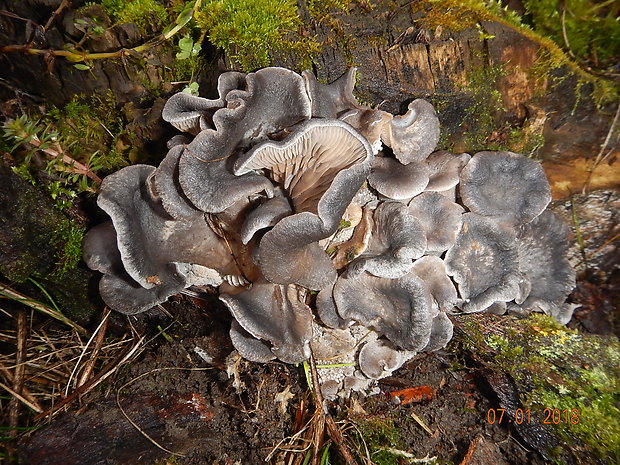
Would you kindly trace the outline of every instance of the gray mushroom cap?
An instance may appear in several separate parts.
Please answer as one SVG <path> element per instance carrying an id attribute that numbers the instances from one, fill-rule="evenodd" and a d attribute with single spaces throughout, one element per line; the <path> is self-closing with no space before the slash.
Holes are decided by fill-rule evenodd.
<path id="1" fill-rule="evenodd" d="M 339 315 L 346 320 L 354 320 L 384 336 L 399 347 L 407 350 L 418 351 L 424 348 L 428 343 L 430 337 L 432 324 L 431 303 L 431 295 L 424 283 L 417 276 L 409 275 L 396 279 L 379 278 L 366 273 L 354 278 L 341 276 L 334 287 L 334 297 Z"/>
<path id="2" fill-rule="evenodd" d="M 428 344 L 423 350 L 427 352 L 441 349 L 445 347 L 452 338 L 453 334 L 453 324 L 445 312 L 441 312 L 433 319 L 430 339 Z"/>
<path id="3" fill-rule="evenodd" d="M 458 298 L 456 288 L 447 274 L 447 270 L 443 260 L 436 256 L 425 256 L 415 261 L 411 269 L 410 273 L 414 274 L 424 281 L 431 294 L 433 301 L 433 306 L 436 310 L 435 314 L 440 311 L 445 312 L 451 312 L 458 302 Z"/>
<path id="4" fill-rule="evenodd" d="M 475 154 L 462 171 L 459 191 L 463 204 L 473 212 L 481 215 L 498 217 L 506 221 L 517 223 L 527 223 L 540 214 L 547 206 L 551 199 L 550 187 L 541 165 L 533 160 L 511 152 L 480 152 Z"/>
<path id="5" fill-rule="evenodd" d="M 438 151 L 431 154 L 426 160 L 429 170 L 429 181 L 425 189 L 427 191 L 445 191 L 456 186 L 459 182 L 461 172 L 471 158 L 470 154 L 464 153 L 456 155 L 446 151 Z"/>
<path id="6" fill-rule="evenodd" d="M 255 338 L 267 341 L 271 344 L 271 350 L 276 357 L 286 363 L 300 363 L 309 357 L 309 342 L 312 337 L 312 312 L 308 306 L 299 301 L 296 289 L 292 286 L 282 286 L 262 281 L 253 283 L 251 288 L 239 294 L 233 295 L 220 294 L 220 299 L 224 302 L 242 328 Z"/>
<path id="7" fill-rule="evenodd" d="M 212 100 L 182 92 L 177 93 L 168 99 L 162 112 L 162 118 L 181 131 L 196 134 L 205 129 L 214 128 L 213 119 L 214 113 L 219 109 L 225 106 L 226 103 L 224 99 L 229 92 L 234 89 L 241 89 L 245 87 L 245 74 L 237 72 L 225 72 L 218 78 L 218 88 L 219 98 Z"/>
<path id="8" fill-rule="evenodd" d="M 568 261 L 567 255 L 568 249 L 569 228 L 561 218 L 548 209 L 529 223 L 521 226 L 517 233 L 517 238 L 519 262 L 519 269 L 529 281 L 530 285 L 529 294 L 523 303 L 522 308 L 533 309 L 539 308 L 543 311 L 547 308 L 546 313 L 559 316 L 562 312 L 562 308 L 568 296 L 575 286 L 575 272 Z"/>
<path id="9" fill-rule="evenodd" d="M 267 342 L 255 338 L 248 332 L 234 319 L 233 319 L 231 324 L 230 335 L 232 343 L 235 348 L 244 359 L 255 362 L 261 363 L 265 363 L 277 358 L 272 351 L 270 346 Z"/>
<path id="10" fill-rule="evenodd" d="M 283 218 L 292 214 L 292 209 L 287 199 L 282 196 L 277 196 L 268 199 L 259 205 L 247 215 L 240 231 L 240 236 L 243 244 L 247 244 L 257 231 L 273 226 Z"/>
<path id="11" fill-rule="evenodd" d="M 413 266 L 413 260 L 421 257 L 426 248 L 426 237 L 423 229 L 419 222 L 410 214 L 406 206 L 397 202 L 386 202 L 379 205 L 372 216 L 374 225 L 368 247 L 359 257 L 349 264 L 346 276 L 355 277 L 366 271 L 378 277 L 391 278 L 397 278 L 406 275 Z"/>
<path id="12" fill-rule="evenodd" d="M 380 339 L 374 339 L 364 344 L 358 355 L 360 371 L 369 378 L 374 379 L 380 379 L 388 376 L 394 371 L 401 367 L 409 358 L 403 352 L 391 347 L 388 342 Z"/>
<path id="13" fill-rule="evenodd" d="M 386 157 L 375 157 L 370 174 L 368 177 L 368 183 L 381 194 L 391 199 L 398 200 L 408 200 L 424 191 L 429 181 L 429 169 L 426 163 L 411 162 L 406 166 L 394 159 Z"/>
<path id="14" fill-rule="evenodd" d="M 396 157 L 401 163 L 406 165 L 414 161 L 422 162 L 433 152 L 439 139 L 439 121 L 433 105 L 423 99 L 416 99 L 409 104 L 407 114 L 393 118 L 390 123 L 385 125 L 381 138 L 385 144 L 391 147 Z"/>
<path id="15" fill-rule="evenodd" d="M 425 192 L 413 198 L 409 204 L 409 209 L 410 215 L 416 218 L 424 230 L 427 240 L 426 253 L 429 254 L 439 255 L 449 249 L 454 243 L 461 226 L 462 216 L 464 209 L 459 205 L 441 194 L 437 192 Z"/>
<path id="16" fill-rule="evenodd" d="M 350 111 L 360 107 L 356 99 L 353 94 L 355 83 L 357 68 L 351 67 L 339 78 L 335 81 L 329 84 L 322 84 L 318 82 L 314 74 L 308 70 L 302 72 L 308 94 L 309 94 L 312 107 L 312 117 L 335 119 Z"/>
<path id="17" fill-rule="evenodd" d="M 516 239 L 514 232 L 491 219 L 472 213 L 465 213 L 463 217 L 463 224 L 454 246 L 448 250 L 445 259 L 445 263 L 448 273 L 458 285 L 459 292 L 463 300 L 462 310 L 466 312 L 482 311 L 496 302 L 508 302 L 514 299 L 523 299 L 524 285 L 527 281 L 518 269 L 518 253 Z"/>

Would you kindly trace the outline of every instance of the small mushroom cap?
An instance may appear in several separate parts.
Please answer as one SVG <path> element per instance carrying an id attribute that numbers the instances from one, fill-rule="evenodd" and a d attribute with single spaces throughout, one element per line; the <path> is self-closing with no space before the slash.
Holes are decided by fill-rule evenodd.
<path id="1" fill-rule="evenodd" d="M 426 253 L 439 255 L 449 249 L 454 243 L 461 226 L 462 216 L 464 209 L 459 205 L 437 192 L 425 192 L 413 198 L 409 204 L 409 213 L 418 220 L 425 233 L 427 241 Z"/>
<path id="2" fill-rule="evenodd" d="M 257 231 L 273 226 L 283 218 L 292 214 L 292 209 L 287 199 L 282 196 L 276 196 L 263 202 L 249 213 L 246 217 L 240 232 L 240 236 L 243 244 L 247 244 L 252 238 Z"/>
<path id="3" fill-rule="evenodd" d="M 312 313 L 309 307 L 299 301 L 293 286 L 283 286 L 261 281 L 253 283 L 251 288 L 237 295 L 220 295 L 220 299 L 224 302 L 243 329 L 256 338 L 266 340 L 272 345 L 271 350 L 278 358 L 286 363 L 300 363 L 309 357 L 309 342 L 312 337 Z"/>
<path id="4" fill-rule="evenodd" d="M 331 188 L 336 177 L 343 177 L 346 170 L 355 166 L 364 166 L 363 173 L 365 175 L 372 156 L 372 151 L 366 140 L 350 126 L 338 120 L 326 119 L 312 119 L 293 128 L 290 136 L 280 142 L 267 142 L 257 146 L 237 160 L 235 164 L 235 174 L 242 175 L 256 170 L 269 169 L 271 178 L 285 189 L 290 197 L 296 212 L 308 211 L 318 214 L 318 204 L 326 192 Z M 364 180 L 355 179 L 355 192 Z"/>
<path id="5" fill-rule="evenodd" d="M 529 222 L 539 215 L 546 207 L 551 199 L 550 187 L 541 165 L 535 161 L 518 154 L 510 152 L 480 152 L 475 154 L 462 171 L 459 191 L 463 204 L 474 213 L 486 216 L 498 217 L 517 224 Z"/>
<path id="6" fill-rule="evenodd" d="M 227 72 L 220 75 L 218 82 L 218 88 L 219 98 L 214 100 L 196 96 L 186 93 L 180 92 L 170 97 L 166 103 L 162 112 L 162 118 L 181 131 L 196 134 L 205 129 L 210 128 L 214 128 L 213 119 L 214 113 L 219 109 L 225 106 L 225 97 L 232 89 L 243 89 L 245 86 L 245 74 L 237 72 Z"/>
<path id="7" fill-rule="evenodd" d="M 357 68 L 353 67 L 348 69 L 346 73 L 330 84 L 322 84 L 318 82 L 315 76 L 311 71 L 307 70 L 302 73 L 307 91 L 312 105 L 312 117 L 317 118 L 328 118 L 335 119 L 352 110 L 361 108 L 353 94 L 355 83 Z"/>
<path id="8" fill-rule="evenodd" d="M 433 305 L 438 311 L 449 312 L 453 310 L 458 301 L 457 291 L 454 285 L 448 276 L 445 264 L 442 259 L 436 256 L 425 256 L 415 261 L 411 269 L 410 273 L 414 274 L 424 281 L 430 292 L 433 299 Z"/>
<path id="9" fill-rule="evenodd" d="M 325 288 L 318 292 L 316 299 L 316 304 L 317 314 L 323 324 L 328 327 L 333 328 L 347 328 L 348 322 L 339 316 L 333 296 L 333 285 Z"/>
<path id="10" fill-rule="evenodd" d="M 430 336 L 432 323 L 431 306 L 431 295 L 424 283 L 417 276 L 407 275 L 398 279 L 377 278 L 366 272 L 355 278 L 340 276 L 334 288 L 334 299 L 340 316 L 346 320 L 354 320 L 384 336 L 399 347 L 407 350 L 418 351 L 427 346 Z"/>
<path id="11" fill-rule="evenodd" d="M 389 342 L 379 339 L 375 339 L 364 344 L 359 354 L 359 363 L 360 369 L 368 378 L 375 379 L 380 379 L 388 376 L 394 371 L 401 367 L 409 358 L 400 351 L 390 346 Z"/>
<path id="12" fill-rule="evenodd" d="M 265 363 L 275 359 L 276 357 L 273 353 L 269 344 L 262 340 L 255 338 L 240 325 L 237 321 L 233 319 L 231 324 L 230 335 L 232 343 L 235 348 L 244 359 L 254 362 Z"/>
<path id="13" fill-rule="evenodd" d="M 461 309 L 466 312 L 482 311 L 496 302 L 507 302 L 520 297 L 522 290 L 523 275 L 518 271 L 518 252 L 515 234 L 512 230 L 502 226 L 490 218 L 472 213 L 465 213 L 463 217 L 463 224 L 454 246 L 448 250 L 445 259 L 445 263 L 448 273 L 458 285 L 459 292 L 464 301 Z"/>
<path id="14" fill-rule="evenodd" d="M 316 290 L 324 289 L 332 285 L 338 276 L 330 258 L 318 244 L 318 241 L 330 235 L 325 229 L 319 217 L 309 212 L 302 212 L 282 219 L 269 231 L 264 235 L 259 244 L 258 253 L 258 264 L 266 279 L 273 283 L 284 284 L 297 284 L 309 289 Z"/>
<path id="15" fill-rule="evenodd" d="M 381 139 L 385 144 L 391 147 L 396 157 L 401 163 L 406 165 L 414 161 L 422 162 L 433 152 L 439 139 L 439 121 L 433 105 L 423 99 L 416 99 L 409 104 L 408 111 L 405 115 L 394 117 L 389 124 L 385 124 Z"/>
<path id="16" fill-rule="evenodd" d="M 406 166 L 394 159 L 386 157 L 376 157 L 372 166 L 371 172 L 368 178 L 369 184 L 381 194 L 391 199 L 398 200 L 408 200 L 423 192 L 429 181 L 429 167 L 424 163 L 411 162 Z"/>
<path id="17" fill-rule="evenodd" d="M 533 307 L 532 302 L 540 300 L 548 302 L 559 308 L 563 305 L 566 299 L 575 286 L 575 272 L 567 259 L 569 230 L 565 222 L 557 215 L 550 210 L 546 210 L 531 222 L 521 226 L 517 233 L 517 240 L 519 255 L 519 270 L 524 274 L 531 286 L 527 298 L 524 303 L 524 307 Z"/>
<path id="18" fill-rule="evenodd" d="M 429 342 L 423 350 L 427 352 L 441 349 L 445 347 L 452 338 L 453 334 L 453 325 L 446 313 L 440 312 L 433 320 L 431 334 Z"/>
<path id="19" fill-rule="evenodd" d="M 350 264 L 347 271 L 347 276 L 355 277 L 366 271 L 378 277 L 391 278 L 397 278 L 406 275 L 413 266 L 413 260 L 422 256 L 426 247 L 426 236 L 419 222 L 409 214 L 408 208 L 403 204 L 396 202 L 386 202 L 379 205 L 373 216 L 374 225 L 368 247 L 364 253 Z"/>
<path id="20" fill-rule="evenodd" d="M 464 153 L 458 155 L 445 151 L 438 151 L 431 154 L 426 160 L 429 167 L 429 182 L 425 189 L 427 191 L 445 191 L 454 187 L 459 183 L 460 175 L 461 171 L 471 158 L 470 154 Z"/>

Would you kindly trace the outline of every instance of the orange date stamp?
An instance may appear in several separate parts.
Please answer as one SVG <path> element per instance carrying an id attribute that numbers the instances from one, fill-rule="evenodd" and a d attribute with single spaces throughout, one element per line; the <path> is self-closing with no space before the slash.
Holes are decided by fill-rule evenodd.
<path id="1" fill-rule="evenodd" d="M 523 423 L 528 424 L 534 423 L 549 424 L 571 424 L 575 425 L 579 423 L 580 419 L 580 411 L 576 409 L 543 408 L 542 412 L 532 412 L 531 409 L 524 409 L 518 408 L 512 412 L 502 408 L 492 408 L 487 410 L 486 419 L 489 424 L 515 423 L 519 425 Z"/>

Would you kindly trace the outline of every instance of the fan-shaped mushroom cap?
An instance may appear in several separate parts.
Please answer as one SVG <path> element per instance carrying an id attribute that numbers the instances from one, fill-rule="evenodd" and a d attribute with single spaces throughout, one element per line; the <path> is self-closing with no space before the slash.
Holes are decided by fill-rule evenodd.
<path id="1" fill-rule="evenodd" d="M 218 78 L 218 88 L 219 98 L 214 100 L 198 97 L 184 92 L 180 92 L 170 97 L 166 103 L 162 112 L 162 118 L 181 131 L 197 134 L 202 130 L 210 128 L 214 128 L 213 121 L 213 114 L 219 109 L 225 106 L 225 97 L 232 89 L 241 89 L 245 87 L 245 74 L 237 72 L 225 72 Z"/>
<path id="2" fill-rule="evenodd" d="M 540 214 L 546 207 L 551 199 L 550 187 L 541 165 L 533 160 L 512 152 L 480 152 L 475 154 L 462 171 L 459 191 L 463 204 L 473 212 L 481 215 L 498 217 L 510 222 L 521 223 L 527 223 Z"/>
<path id="3" fill-rule="evenodd" d="M 570 265 L 567 258 L 569 229 L 565 222 L 550 210 L 546 210 L 532 221 L 520 227 L 517 233 L 517 240 L 519 255 L 519 269 L 529 281 L 531 288 L 528 296 L 523 303 L 522 307 L 531 310 L 537 307 L 544 311 L 554 316 L 562 314 L 561 309 L 567 297 L 575 286 L 575 272 Z"/>
<path id="4" fill-rule="evenodd" d="M 381 194 L 391 199 L 398 200 L 408 200 L 423 192 L 429 181 L 429 169 L 427 164 L 414 162 L 404 165 L 394 159 L 386 157 L 375 157 L 368 180 L 369 184 Z"/>
<path id="5" fill-rule="evenodd" d="M 445 191 L 454 187 L 458 184 L 461 171 L 471 158 L 470 154 L 464 153 L 458 155 L 445 151 L 438 151 L 431 154 L 426 160 L 429 167 L 429 182 L 425 189 L 427 191 Z"/>
<path id="6" fill-rule="evenodd" d="M 157 204 L 153 201 L 147 185 L 147 180 L 154 171 L 154 167 L 143 165 L 132 165 L 104 178 L 97 204 L 110 215 L 116 231 L 118 246 L 124 267 L 130 276 L 143 287 L 148 288 L 156 286 L 158 282 L 165 282 L 181 280 L 176 270 L 166 270 L 172 262 L 197 264 L 223 270 L 232 265 L 225 243 L 208 226 L 202 217 L 197 217 L 190 221 L 178 221 L 173 219 Z"/>
<path id="7" fill-rule="evenodd" d="M 372 379 L 380 379 L 388 376 L 394 371 L 401 367 L 410 357 L 406 352 L 400 351 L 390 346 L 389 342 L 379 339 L 374 339 L 364 344 L 359 353 L 359 363 L 360 369 L 365 376 Z"/>
<path id="8" fill-rule="evenodd" d="M 231 324 L 230 335 L 232 343 L 235 348 L 244 359 L 255 362 L 265 363 L 275 359 L 276 357 L 272 351 L 269 344 L 262 340 L 255 338 L 248 332 L 234 319 L 233 319 Z"/>
<path id="9" fill-rule="evenodd" d="M 262 229 L 274 226 L 279 221 L 283 218 L 292 214 L 292 209 L 287 199 L 282 196 L 276 196 L 263 202 L 250 212 L 246 217 L 240 232 L 240 236 L 243 244 L 247 244 L 252 238 L 256 232 Z"/>
<path id="10" fill-rule="evenodd" d="M 352 110 L 361 108 L 353 94 L 355 83 L 357 68 L 351 67 L 339 78 L 335 81 L 329 84 L 322 84 L 318 82 L 313 72 L 307 70 L 302 72 L 306 87 L 312 106 L 312 117 L 319 118 L 328 118 L 335 119 Z"/>
<path id="11" fill-rule="evenodd" d="M 451 321 L 444 312 L 440 312 L 433 320 L 430 339 L 428 344 L 423 350 L 427 352 L 441 349 L 445 347 L 452 338 L 453 334 L 453 325 Z"/>
<path id="12" fill-rule="evenodd" d="M 459 292 L 464 301 L 461 309 L 466 312 L 482 311 L 496 302 L 508 302 L 514 299 L 522 298 L 524 283 L 527 281 L 518 270 L 518 253 L 515 234 L 509 229 L 502 228 L 500 224 L 489 218 L 472 213 L 465 213 L 463 217 L 463 224 L 454 246 L 448 250 L 445 259 L 446 269 L 458 285 Z"/>
<path id="13" fill-rule="evenodd" d="M 385 124 L 381 139 L 385 144 L 391 147 L 396 157 L 401 163 L 406 165 L 415 161 L 420 162 L 425 160 L 434 150 L 439 139 L 439 121 L 434 108 L 429 102 L 421 99 L 416 99 L 409 104 L 408 111 L 405 115 L 394 117 L 389 124 Z"/>
<path id="14" fill-rule="evenodd" d="M 427 241 L 426 253 L 439 255 L 449 249 L 455 242 L 457 233 L 460 229 L 464 209 L 459 205 L 437 192 L 425 192 L 413 198 L 409 204 L 409 213 L 418 220 L 425 233 Z"/>
<path id="15" fill-rule="evenodd" d="M 169 215 L 178 220 L 185 219 L 190 219 L 204 214 L 201 211 L 194 207 L 184 194 L 181 188 L 178 177 L 179 173 L 179 159 L 184 150 L 184 145 L 177 145 L 170 149 L 167 155 L 152 175 L 152 181 L 155 189 L 162 203 L 163 207 Z"/>
<path id="16" fill-rule="evenodd" d="M 309 357 L 309 342 L 312 336 L 312 313 L 309 307 L 298 300 L 296 289 L 292 286 L 282 286 L 262 281 L 253 283 L 250 289 L 236 295 L 220 295 L 220 299 L 224 302 L 243 329 L 256 338 L 267 341 L 272 345 L 271 350 L 278 358 L 286 363 L 300 363 Z"/>
<path id="17" fill-rule="evenodd" d="M 340 276 L 334 288 L 334 299 L 340 316 L 346 320 L 354 320 L 384 336 L 399 347 L 407 350 L 418 351 L 427 346 L 430 336 L 432 323 L 431 306 L 431 295 L 424 283 L 417 276 L 407 275 L 398 279 L 377 278 L 366 272 L 355 278 Z"/>
<path id="18" fill-rule="evenodd" d="M 431 294 L 433 301 L 433 306 L 436 310 L 435 314 L 440 311 L 445 312 L 449 312 L 453 310 L 458 301 L 457 291 L 454 285 L 448 276 L 446 268 L 443 260 L 436 256 L 425 256 L 415 261 L 411 269 L 410 273 L 414 274 L 424 281 Z"/>
<path id="19" fill-rule="evenodd" d="M 386 202 L 379 205 L 373 216 L 374 224 L 368 248 L 348 266 L 347 276 L 355 277 L 366 271 L 378 277 L 391 278 L 397 278 L 407 274 L 413 265 L 413 260 L 422 256 L 426 247 L 426 237 L 421 225 L 410 213 L 406 206 L 397 202 Z"/>

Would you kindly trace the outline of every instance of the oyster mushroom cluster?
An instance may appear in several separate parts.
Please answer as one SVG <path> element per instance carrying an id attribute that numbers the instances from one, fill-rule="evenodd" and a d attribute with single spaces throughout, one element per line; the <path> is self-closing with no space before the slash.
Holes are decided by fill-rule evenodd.
<path id="1" fill-rule="evenodd" d="M 473 155 L 434 151 L 439 138 L 439 122 L 433 106 L 422 99 L 411 102 L 405 115 L 397 116 L 359 104 L 353 95 L 355 68 L 331 84 L 320 84 L 310 71 L 300 75 L 284 68 L 266 68 L 253 73 L 225 72 L 218 80 L 219 99 L 206 99 L 179 92 L 168 100 L 162 116 L 182 133 L 169 140 L 169 152 L 158 167 L 134 164 L 104 179 L 97 203 L 112 219 L 88 231 L 83 245 L 86 264 L 103 273 L 99 286 L 102 299 L 113 309 L 128 315 L 153 308 L 186 288 L 215 287 L 234 318 L 230 333 L 235 348 L 246 359 L 261 362 L 277 359 L 292 364 L 308 359 L 312 351 L 321 364 L 335 367 L 320 372 L 327 397 L 367 388 L 372 380 L 387 376 L 418 352 L 443 348 L 452 337 L 451 312 L 526 313 L 539 310 L 567 323 L 573 310 L 565 301 L 576 280 L 566 258 L 568 227 L 547 206 L 551 198 L 548 182 L 539 163 L 511 152 L 483 152 Z"/>

